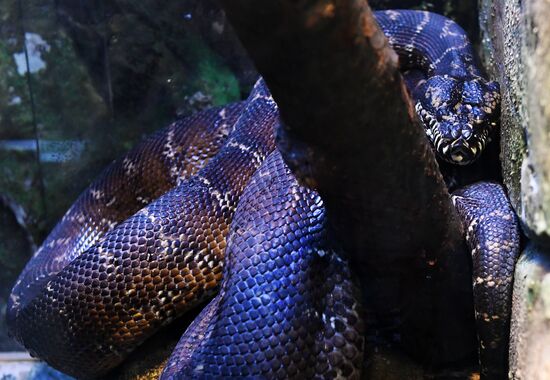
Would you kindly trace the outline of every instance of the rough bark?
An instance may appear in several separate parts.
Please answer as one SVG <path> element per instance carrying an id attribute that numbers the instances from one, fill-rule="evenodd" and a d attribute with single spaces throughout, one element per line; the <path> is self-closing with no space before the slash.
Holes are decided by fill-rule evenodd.
<path id="1" fill-rule="evenodd" d="M 398 325 L 399 341 L 433 364 L 468 358 L 474 349 L 468 262 L 455 212 L 422 129 L 418 124 L 398 69 L 397 58 L 378 27 L 366 2 L 359 0 L 312 0 L 308 1 L 266 0 L 261 5 L 251 0 L 222 0 L 227 16 L 269 87 L 280 108 L 284 126 L 279 132 L 279 146 L 286 160 L 300 179 L 318 189 L 324 200 L 337 236 L 345 247 L 364 288 L 368 305 L 374 309 L 381 325 Z"/>

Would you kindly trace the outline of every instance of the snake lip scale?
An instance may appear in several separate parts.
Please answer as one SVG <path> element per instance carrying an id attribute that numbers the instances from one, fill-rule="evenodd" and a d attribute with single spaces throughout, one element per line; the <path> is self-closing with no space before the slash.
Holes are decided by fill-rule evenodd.
<path id="1" fill-rule="evenodd" d="M 176 121 L 146 140 L 111 165 L 80 195 L 20 274 L 8 302 L 7 321 L 11 334 L 34 355 L 78 378 L 99 378 L 123 361 L 128 354 L 158 330 L 205 300 L 214 297 L 187 329 L 167 363 L 161 379 L 245 377 L 250 378 L 361 378 L 365 345 L 363 308 L 359 289 L 340 247 L 330 239 L 323 202 L 316 192 L 298 183 L 276 150 L 273 132 L 279 123 L 278 108 L 261 78 L 245 101 L 210 109 Z M 463 166 L 479 158 L 496 126 L 501 108 L 498 83 L 484 79 L 475 63 L 473 50 L 463 30 L 453 21 L 429 12 L 399 10 L 375 12 L 376 19 L 398 56 L 417 113 L 439 158 Z M 518 223 L 503 188 L 495 183 L 479 182 L 455 191 L 451 196 L 466 232 L 466 242 L 472 254 L 474 306 L 478 333 L 481 376 L 487 379 L 502 379 L 507 372 L 507 345 L 513 272 L 519 249 Z"/>

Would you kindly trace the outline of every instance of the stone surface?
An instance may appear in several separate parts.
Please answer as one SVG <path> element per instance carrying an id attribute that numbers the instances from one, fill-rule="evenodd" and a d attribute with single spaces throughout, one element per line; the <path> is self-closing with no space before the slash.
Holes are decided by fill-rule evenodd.
<path id="1" fill-rule="evenodd" d="M 526 233 L 533 239 L 544 245 L 550 245 L 550 156 L 547 152 L 550 135 L 550 55 L 550 25 L 547 21 L 550 14 L 550 2 L 543 0 L 518 1 L 514 0 L 481 0 L 480 5 L 480 20 L 484 60 L 492 76 L 500 82 L 503 97 L 502 106 L 501 149 L 504 181 L 509 192 L 510 198 L 525 228 Z"/>
<path id="2" fill-rule="evenodd" d="M 550 155 L 548 151 L 550 136 L 550 26 L 548 20 L 550 13 L 550 2 L 546 0 L 480 0 L 480 25 L 482 33 L 483 57 L 491 75 L 500 82 L 502 96 L 501 145 L 501 157 L 504 181 L 513 205 L 521 221 L 524 231 L 531 241 L 518 262 L 515 275 L 510 345 L 510 376 L 514 379 L 550 379 L 550 256 L 548 251 L 550 246 Z"/>
<path id="3" fill-rule="evenodd" d="M 511 326 L 510 357 L 510 374 L 512 379 L 518 379 L 541 380 L 550 378 L 550 259 L 540 249 L 533 245 L 529 245 L 518 262 L 516 269 L 513 300 L 513 314 Z"/>

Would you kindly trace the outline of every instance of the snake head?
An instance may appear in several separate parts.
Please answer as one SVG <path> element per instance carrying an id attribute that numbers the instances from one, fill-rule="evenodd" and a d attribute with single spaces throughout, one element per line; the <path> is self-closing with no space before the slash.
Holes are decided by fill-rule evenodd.
<path id="1" fill-rule="evenodd" d="M 488 142 L 490 134 L 496 127 L 500 112 L 500 94 L 498 82 L 487 81 L 480 77 L 476 77 L 467 80 L 454 78 L 447 75 L 439 76 L 433 76 L 422 82 L 416 87 L 413 93 L 416 103 L 415 108 L 425 128 L 426 133 L 437 153 L 443 160 L 456 164 L 465 165 L 473 162 L 478 158 Z"/>

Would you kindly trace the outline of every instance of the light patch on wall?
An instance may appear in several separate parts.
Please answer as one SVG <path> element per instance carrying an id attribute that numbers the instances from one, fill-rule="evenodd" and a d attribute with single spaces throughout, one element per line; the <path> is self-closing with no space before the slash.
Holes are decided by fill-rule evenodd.
<path id="1" fill-rule="evenodd" d="M 39 35 L 35 33 L 25 33 L 25 42 L 27 49 L 29 62 L 28 66 L 29 73 L 35 73 L 45 68 L 46 64 L 42 58 L 42 53 L 50 51 L 50 45 Z M 17 70 L 20 75 L 25 75 L 27 71 L 27 66 L 24 51 L 13 54 L 14 59 L 17 66 Z"/>

